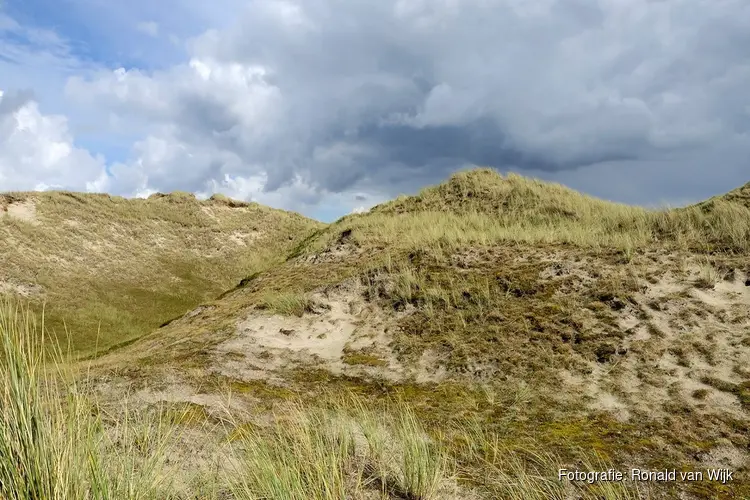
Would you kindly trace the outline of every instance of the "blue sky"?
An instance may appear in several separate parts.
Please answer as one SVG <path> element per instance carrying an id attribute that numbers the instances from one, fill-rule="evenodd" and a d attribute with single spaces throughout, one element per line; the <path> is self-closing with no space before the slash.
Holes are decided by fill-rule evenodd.
<path id="1" fill-rule="evenodd" d="M 214 191 L 298 211 L 327 220 L 442 180 L 454 170 L 480 164 L 556 181 L 608 199 L 651 205 L 688 203 L 728 190 L 750 180 L 750 101 L 746 92 L 750 78 L 750 4 L 742 0 L 597 0 L 389 0 L 354 2 L 343 0 L 226 0 L 204 1 L 4 0 L 0 10 L 0 190 L 54 188 L 105 191 L 132 196 L 179 189 L 206 195 Z"/>
<path id="2" fill-rule="evenodd" d="M 5 13 L 23 26 L 41 29 L 56 33 L 61 39 L 65 40 L 75 58 L 114 68 L 120 67 L 154 69 L 178 62 L 185 57 L 185 50 L 180 44 L 170 43 L 168 36 L 173 34 L 179 41 L 200 34 L 207 26 L 191 17 L 189 10 L 185 11 L 180 8 L 185 2 L 169 0 L 158 2 L 147 2 L 139 0 L 132 2 L 116 2 L 109 0 L 5 0 Z M 148 23 L 153 23 L 157 31 L 151 36 L 148 32 Z"/>
<path id="3" fill-rule="evenodd" d="M 63 48 L 65 61 L 78 67 L 78 71 L 48 71 L 40 76 L 29 70 L 27 75 L 23 64 L 18 64 L 17 88 L 31 89 L 46 111 L 53 113 L 62 112 L 68 116 L 78 144 L 105 155 L 109 161 L 126 161 L 134 137 L 119 138 L 106 131 L 102 131 L 94 119 L 74 104 L 68 103 L 62 94 L 67 76 L 74 74 L 88 74 L 97 70 L 113 70 L 121 67 L 154 70 L 178 63 L 187 57 L 184 40 L 201 32 L 206 27 L 186 22 L 189 16 L 169 16 L 168 3 L 174 8 L 183 2 L 116 2 L 97 0 L 5 0 L 3 13 L 21 26 L 24 31 L 5 33 L 1 40 L 39 54 L 54 52 L 48 37 L 52 35 Z M 43 40 L 36 40 L 29 34 L 33 30 L 46 34 Z M 143 26 L 157 26 L 156 36 L 144 30 Z M 169 19 L 183 19 L 183 23 L 169 26 Z"/>

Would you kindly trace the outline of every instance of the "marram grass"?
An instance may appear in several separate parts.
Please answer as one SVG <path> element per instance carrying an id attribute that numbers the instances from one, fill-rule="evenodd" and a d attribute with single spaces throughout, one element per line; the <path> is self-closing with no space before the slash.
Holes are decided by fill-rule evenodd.
<path id="1" fill-rule="evenodd" d="M 318 405 L 282 404 L 270 426 L 253 426 L 250 431 L 230 414 L 230 419 L 240 431 L 215 451 L 212 462 L 227 464 L 216 473 L 216 484 L 200 490 L 210 490 L 208 498 L 232 498 L 240 500 L 339 500 L 380 498 L 420 500 L 446 500 L 496 498 L 602 498 L 609 500 L 637 498 L 640 492 L 617 484 L 598 487 L 560 483 L 554 477 L 562 462 L 552 454 L 535 452 L 523 454 L 503 448 L 495 437 L 480 426 L 467 425 L 458 428 L 463 446 L 427 430 L 407 403 L 397 402 L 378 412 L 359 396 L 324 399 Z M 128 406 L 110 415 L 97 403 L 95 394 L 68 371 L 59 350 L 47 354 L 38 339 L 44 328 L 27 309 L 5 301 L 0 306 L 0 498 L 12 500 L 143 499 L 196 498 L 177 493 L 167 459 L 177 424 L 157 413 L 142 412 Z M 199 464 L 184 463 L 199 478 L 207 475 Z"/>
<path id="2" fill-rule="evenodd" d="M 340 500 L 354 498 L 372 498 L 367 495 L 379 491 L 384 498 L 406 498 L 416 500 L 430 500 L 447 497 L 439 495 L 451 481 L 444 450 L 425 432 L 412 412 L 405 405 L 389 417 L 366 410 L 358 400 L 340 401 L 330 407 L 307 408 L 299 404 L 287 405 L 271 429 L 260 429 L 242 434 L 236 453 L 237 468 L 232 471 L 228 479 L 236 498 L 292 500 Z"/>
<path id="3" fill-rule="evenodd" d="M 636 249 L 664 246 L 706 253 L 746 253 L 750 251 L 750 205 L 732 193 L 683 208 L 649 209 L 601 200 L 559 185 L 517 175 L 502 176 L 489 168 L 456 173 L 446 182 L 423 190 L 415 196 L 401 197 L 373 208 L 369 213 L 346 216 L 322 231 L 319 236 L 306 243 L 304 251 L 314 253 L 341 242 L 345 233 L 349 242 L 363 248 L 386 248 L 390 251 L 420 249 L 440 253 L 468 247 L 520 243 L 536 245 L 553 244 L 567 244 L 587 248 L 617 249 L 630 256 Z"/>
<path id="4" fill-rule="evenodd" d="M 0 305 L 0 421 L 0 498 L 18 500 L 118 499 L 145 499 L 168 498 L 164 493 L 164 477 L 160 472 L 169 430 L 156 417 L 141 418 L 128 410 L 107 430 L 91 397 L 65 370 L 59 350 L 55 350 L 51 356 L 44 352 L 38 337 L 44 328 L 29 311 L 4 300 Z"/>

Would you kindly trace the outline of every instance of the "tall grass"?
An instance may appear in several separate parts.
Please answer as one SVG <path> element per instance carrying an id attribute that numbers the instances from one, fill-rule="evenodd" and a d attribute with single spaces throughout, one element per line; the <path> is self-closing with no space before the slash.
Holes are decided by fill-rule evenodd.
<path id="1" fill-rule="evenodd" d="M 90 396 L 65 370 L 59 348 L 50 356 L 45 352 L 39 339 L 44 330 L 43 320 L 39 325 L 29 311 L 8 301 L 1 301 L 0 306 L 0 465 L 0 498 L 18 500 L 109 499 L 135 499 L 166 498 L 161 470 L 168 431 L 158 418 L 142 417 L 128 412 L 118 417 L 114 426 L 108 429 L 100 416 L 99 409 Z"/>
<path id="2" fill-rule="evenodd" d="M 337 403 L 331 407 L 310 409 L 297 404 L 287 406 L 283 415 L 278 416 L 271 429 L 255 429 L 243 435 L 236 462 L 237 466 L 228 480 L 236 498 L 244 499 L 313 500 L 341 500 L 353 498 L 370 498 L 367 494 L 380 492 L 381 496 L 425 500 L 437 499 L 440 488 L 449 481 L 445 453 L 426 433 L 410 410 L 402 406 L 393 419 L 364 409 L 360 402 Z"/>
<path id="3" fill-rule="evenodd" d="M 639 487 L 624 483 L 576 483 L 558 480 L 558 471 L 562 468 L 573 469 L 551 451 L 532 447 L 526 449 L 508 448 L 498 435 L 472 420 L 438 435 L 429 435 L 413 411 L 403 402 L 375 412 L 360 398 L 344 396 L 311 409 L 298 403 L 284 405 L 271 426 L 241 427 L 233 457 L 234 467 L 228 471 L 226 481 L 236 499 L 317 500 L 335 500 L 393 498 L 416 500 L 500 498 L 524 500 L 547 499 L 628 500 L 648 497 L 648 492 Z M 583 459 L 575 469 L 587 471 L 607 470 L 612 467 L 597 457 L 582 452 Z"/>
<path id="4" fill-rule="evenodd" d="M 255 427 L 237 434 L 238 438 L 217 451 L 216 458 L 228 457 L 213 491 L 230 493 L 235 499 L 326 500 L 393 498 L 416 500 L 479 498 L 600 498 L 617 500 L 637 497 L 639 492 L 619 484 L 575 485 L 555 481 L 560 459 L 549 453 L 523 454 L 505 449 L 493 435 L 479 426 L 461 428 L 463 447 L 427 431 L 412 410 L 403 402 L 377 412 L 364 400 L 353 397 L 342 397 L 311 408 L 299 403 L 285 406 L 270 427 Z M 0 498 L 13 500 L 114 499 L 169 499 L 178 497 L 167 478 L 167 444 L 174 428 L 159 414 L 143 413 L 128 409 L 109 415 L 96 401 L 95 396 L 68 373 L 58 349 L 49 357 L 38 340 L 44 329 L 27 310 L 8 302 L 1 302 L 0 313 Z M 456 480 L 459 456 L 461 463 L 472 462 L 472 467 L 459 472 L 479 487 L 460 486 Z M 604 464 L 584 465 L 583 469 L 603 469 Z"/>
<path id="5" fill-rule="evenodd" d="M 245 451 L 235 480 L 229 479 L 233 486 L 233 492 L 237 498 L 271 498 L 281 500 L 333 500 L 347 498 L 347 492 L 357 493 L 361 488 L 361 484 L 357 479 L 363 473 L 354 460 L 355 445 L 352 432 L 347 422 L 338 420 L 323 411 L 306 412 L 300 407 L 295 407 L 283 422 L 279 422 L 267 433 L 250 433 L 245 436 L 243 445 Z"/>
<path id="6" fill-rule="evenodd" d="M 473 465 L 461 472 L 481 486 L 482 492 L 492 498 L 501 498 L 511 500 L 532 500 L 567 499 L 574 498 L 584 500 L 633 500 L 650 497 L 644 488 L 622 482 L 600 482 L 593 484 L 558 480 L 558 471 L 562 468 L 570 468 L 554 453 L 548 450 L 531 448 L 521 449 L 508 447 L 495 435 L 473 422 L 458 430 L 464 441 L 456 451 Z M 579 465 L 572 468 L 582 471 L 605 471 L 612 467 L 601 459 L 584 453 L 584 458 Z"/>

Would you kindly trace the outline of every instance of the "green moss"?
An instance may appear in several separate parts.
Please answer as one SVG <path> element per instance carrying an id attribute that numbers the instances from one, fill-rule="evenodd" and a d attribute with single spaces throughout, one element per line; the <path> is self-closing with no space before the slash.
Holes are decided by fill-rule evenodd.
<path id="1" fill-rule="evenodd" d="M 361 365 L 375 367 L 383 367 L 388 365 L 387 361 L 379 357 L 365 353 L 355 352 L 347 352 L 342 356 L 342 360 L 345 364 L 352 365 Z"/>
<path id="2" fill-rule="evenodd" d="M 750 409 L 750 381 L 745 381 L 737 386 L 735 392 L 740 400 L 741 404 L 747 409 Z"/>

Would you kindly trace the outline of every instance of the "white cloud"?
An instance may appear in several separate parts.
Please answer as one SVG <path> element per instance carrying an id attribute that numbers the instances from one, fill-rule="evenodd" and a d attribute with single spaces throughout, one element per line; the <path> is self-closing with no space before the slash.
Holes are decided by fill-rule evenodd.
<path id="1" fill-rule="evenodd" d="M 100 177 L 104 171 L 103 159 L 94 157 L 85 150 L 76 147 L 68 130 L 66 117 L 58 115 L 44 115 L 40 110 L 38 104 L 19 95 L 0 93 L 0 181 L 0 191 L 13 190 L 40 190 L 54 188 L 64 188 L 80 190 L 86 189 L 88 183 Z"/>
<path id="2" fill-rule="evenodd" d="M 205 189 L 207 185 L 229 186 L 245 198 L 247 187 L 225 184 L 226 179 L 255 179 L 257 175 L 264 174 L 269 165 L 252 163 L 252 148 L 263 145 L 274 132 L 276 118 L 275 109 L 280 99 L 279 90 L 267 82 L 264 68 L 193 58 L 189 63 L 158 74 L 148 76 L 136 70 L 127 71 L 123 69 L 101 74 L 93 82 L 72 78 L 68 85 L 68 95 L 90 106 L 108 107 L 132 122 L 132 129 L 139 128 L 149 135 L 133 144 L 131 160 L 112 168 L 111 188 L 125 191 L 151 189 L 166 191 L 176 189 L 193 191 Z"/>
<path id="3" fill-rule="evenodd" d="M 347 211 L 366 205 L 352 193 L 388 196 L 437 181 L 463 164 L 483 164 L 575 182 L 593 192 L 611 193 L 610 175 L 626 180 L 628 201 L 648 201 L 680 189 L 697 190 L 690 184 L 719 187 L 745 182 L 743 167 L 750 152 L 750 123 L 746 93 L 750 80 L 750 4 L 741 0 L 600 0 L 596 2 L 541 0 L 393 0 L 358 2 L 334 0 L 242 2 L 218 0 L 209 7 L 198 1 L 183 2 L 178 19 L 208 19 L 201 34 L 187 42 L 188 55 L 180 62 L 147 70 L 137 68 L 82 72 L 67 81 L 66 96 L 78 113 L 88 109 L 102 133 L 129 139 L 129 154 L 111 163 L 109 177 L 95 170 L 78 184 L 132 195 L 177 189 L 206 193 L 216 189 L 230 195 L 288 207 L 335 206 Z M 134 18 L 137 9 L 118 4 L 117 13 L 132 26 L 145 17 L 139 29 L 162 38 L 164 44 L 181 46 L 186 34 L 155 6 Z M 65 163 L 64 157 L 86 152 L 75 148 L 64 118 L 52 114 L 48 117 L 65 136 L 39 153 L 36 161 Z M 663 183 L 667 172 L 681 178 Z"/>
<path id="4" fill-rule="evenodd" d="M 168 156 L 158 162 L 139 155 L 130 163 L 161 190 L 175 178 L 190 177 L 194 189 L 226 178 L 265 178 L 266 191 L 302 180 L 313 188 L 338 192 L 362 186 L 396 186 L 409 176 L 439 178 L 461 162 L 488 164 L 506 168 L 558 171 L 593 163 L 631 159 L 653 160 L 689 150 L 716 147 L 725 137 L 748 131 L 750 121 L 735 112 L 750 81 L 750 59 L 739 47 L 739 38 L 750 25 L 750 10 L 739 1 L 667 0 L 661 2 L 602 0 L 597 3 L 504 0 L 352 2 L 321 0 L 311 2 L 274 1 L 251 4 L 232 29 L 208 31 L 190 43 L 192 58 L 189 63 L 153 73 L 123 70 L 86 79 L 71 79 L 67 93 L 85 105 L 112 109 L 149 135 L 151 154 L 160 140 L 163 148 L 189 147 L 192 157 Z M 138 145 L 133 152 L 146 154 Z"/>

